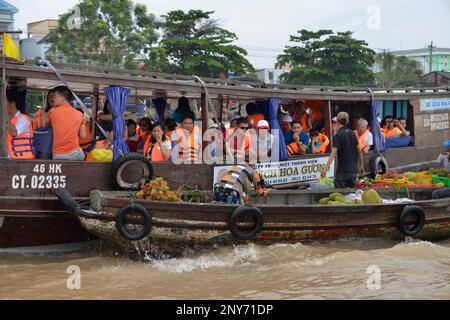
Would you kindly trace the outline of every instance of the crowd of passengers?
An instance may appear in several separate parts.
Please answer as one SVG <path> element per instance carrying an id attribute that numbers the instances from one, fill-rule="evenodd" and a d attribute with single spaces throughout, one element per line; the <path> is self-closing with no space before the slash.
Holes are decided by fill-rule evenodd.
<path id="1" fill-rule="evenodd" d="M 48 92 L 46 106 L 37 111 L 34 120 L 19 111 L 17 92 L 7 91 L 9 122 L 7 128 L 9 157 L 31 159 L 36 157 L 33 147 L 33 131 L 43 128 L 53 128 L 52 160 L 92 161 L 91 152 L 93 148 L 102 149 L 112 149 L 113 134 L 113 119 L 111 106 L 107 100 L 97 118 L 106 134 L 100 133 L 94 147 L 90 123 L 86 119 L 82 110 L 71 107 L 72 93 L 67 87 L 59 86 Z M 155 162 L 171 160 L 174 147 L 179 144 L 177 156 L 197 160 L 201 154 L 203 139 L 201 129 L 195 125 L 196 117 L 190 106 L 189 100 L 182 96 L 178 101 L 178 107 L 169 118 L 162 123 L 158 123 L 145 116 L 136 122 L 132 119 L 126 119 L 124 125 L 126 129 L 123 138 L 131 152 L 138 152 Z M 330 143 L 325 131 L 324 102 L 312 101 L 308 103 L 300 102 L 290 105 L 283 106 L 278 119 L 286 147 L 289 156 L 326 153 Z M 226 136 L 224 143 L 226 151 L 237 157 L 241 153 L 247 156 L 251 153 L 270 155 L 279 142 L 279 136 L 270 130 L 269 120 L 259 113 L 255 103 L 251 102 L 246 105 L 246 116 L 234 115 L 228 128 L 219 125 L 216 121 L 209 119 L 207 128 L 221 131 Z M 374 140 L 367 119 L 354 119 L 350 125 L 358 140 L 360 149 L 366 154 L 372 149 Z M 386 141 L 400 136 L 409 137 L 410 133 L 407 129 L 407 124 L 405 118 L 395 119 L 391 116 L 387 116 L 381 121 L 383 137 Z M 332 134 L 336 134 L 336 118 L 332 118 Z M 212 148 L 213 157 L 216 148 Z M 216 143 L 213 138 L 210 143 Z"/>

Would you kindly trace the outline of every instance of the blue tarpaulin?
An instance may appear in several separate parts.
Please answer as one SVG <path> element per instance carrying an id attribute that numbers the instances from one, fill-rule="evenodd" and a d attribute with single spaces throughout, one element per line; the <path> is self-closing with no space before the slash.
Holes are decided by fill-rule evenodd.
<path id="1" fill-rule="evenodd" d="M 380 123 L 378 121 L 378 116 L 383 106 L 383 102 L 374 100 L 373 102 L 372 100 L 371 111 L 370 121 L 371 123 L 371 130 L 373 135 L 374 141 L 374 151 L 377 152 L 381 152 L 385 151 L 386 147 L 385 142 L 382 135 Z"/>
<path id="2" fill-rule="evenodd" d="M 270 98 L 268 105 L 269 105 L 268 110 L 268 116 L 270 128 L 272 129 L 272 134 L 274 135 L 276 143 L 278 144 L 279 156 L 279 161 L 284 161 L 288 159 L 288 153 L 287 155 L 286 145 L 282 131 L 277 119 L 278 112 L 280 105 L 280 100 L 275 98 Z"/>
<path id="3" fill-rule="evenodd" d="M 160 98 L 158 99 L 153 99 L 152 101 L 155 107 L 156 112 L 158 117 L 157 122 L 162 124 L 164 120 L 164 117 L 166 105 L 166 101 L 164 98 Z"/>
<path id="4" fill-rule="evenodd" d="M 114 142 L 114 146 L 113 150 L 114 154 L 114 162 L 123 155 L 128 154 L 129 150 L 128 146 L 124 140 L 125 124 L 124 118 L 124 114 L 128 100 L 131 90 L 129 89 L 117 86 L 112 86 L 104 88 L 105 93 L 110 104 L 112 108 L 113 122 Z"/>

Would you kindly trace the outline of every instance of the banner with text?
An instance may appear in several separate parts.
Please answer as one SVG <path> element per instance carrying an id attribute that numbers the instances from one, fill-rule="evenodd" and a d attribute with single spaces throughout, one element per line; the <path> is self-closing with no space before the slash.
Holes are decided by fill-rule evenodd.
<path id="1" fill-rule="evenodd" d="M 269 185 L 278 185 L 317 180 L 320 178 L 320 174 L 326 164 L 328 157 L 318 157 L 320 158 L 303 159 L 280 162 L 256 164 L 255 168 L 266 181 Z M 222 179 L 223 176 L 230 170 L 232 166 L 221 166 L 214 168 L 214 182 L 213 186 Z M 334 163 L 333 163 L 326 177 L 334 177 Z"/>

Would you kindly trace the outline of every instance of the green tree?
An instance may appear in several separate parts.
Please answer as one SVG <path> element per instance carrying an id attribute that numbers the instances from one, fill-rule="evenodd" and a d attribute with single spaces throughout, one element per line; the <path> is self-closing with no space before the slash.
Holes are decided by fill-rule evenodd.
<path id="1" fill-rule="evenodd" d="M 332 30 L 320 30 L 316 32 L 305 30 L 300 30 L 297 35 L 292 35 L 289 41 L 299 45 L 287 46 L 282 55 L 278 56 L 277 66 L 289 65 L 292 66 L 292 70 L 282 76 L 283 82 L 290 84 L 307 85 L 326 85 L 347 86 L 369 84 L 373 83 L 374 75 L 370 68 L 371 68 L 374 62 L 375 52 L 368 47 L 365 41 L 354 39 L 351 31 L 334 33 Z"/>
<path id="2" fill-rule="evenodd" d="M 47 37 L 46 41 L 52 45 L 49 53 L 54 56 L 61 52 L 71 63 L 77 63 L 82 59 L 90 60 L 97 64 L 112 66 L 124 66 L 136 69 L 135 59 L 141 57 L 148 58 L 152 48 L 158 37 L 155 27 L 155 15 L 147 13 L 146 5 L 136 4 L 130 0 L 82 0 L 78 5 L 80 17 L 76 17 L 78 11 L 73 9 L 59 17 L 59 27 Z M 78 19 L 79 25 L 73 23 L 74 17 Z"/>
<path id="3" fill-rule="evenodd" d="M 195 75 L 209 77 L 218 77 L 222 73 L 227 74 L 228 71 L 232 71 L 237 75 L 244 75 L 249 72 L 253 72 L 253 67 L 245 57 L 248 53 L 244 49 L 232 44 L 237 38 L 236 34 L 222 28 L 218 20 L 211 19 L 212 11 L 207 12 L 199 10 L 191 10 L 187 12 L 179 10 L 170 12 L 162 16 L 161 26 L 162 30 L 162 37 L 158 47 L 154 49 L 147 64 L 152 70 L 182 74 Z"/>
<path id="4" fill-rule="evenodd" d="M 377 85 L 387 88 L 396 88 L 412 86 L 417 84 L 423 74 L 420 63 L 404 56 L 396 57 L 392 53 L 386 52 L 377 55 L 375 59 L 377 65 L 381 71 L 376 74 L 376 79 Z"/>

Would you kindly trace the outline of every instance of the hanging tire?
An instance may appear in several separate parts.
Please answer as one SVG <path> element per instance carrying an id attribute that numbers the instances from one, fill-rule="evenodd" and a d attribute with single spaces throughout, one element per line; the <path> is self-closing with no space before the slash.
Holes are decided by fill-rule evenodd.
<path id="1" fill-rule="evenodd" d="M 121 235 L 126 239 L 132 241 L 138 241 L 146 237 L 150 233 L 152 226 L 152 218 L 150 214 L 146 209 L 146 208 L 139 204 L 130 204 L 121 208 L 118 212 L 116 218 L 116 228 Z M 125 220 L 128 214 L 132 213 L 137 213 L 143 217 L 142 229 L 137 232 L 130 231 L 126 226 Z"/>
<path id="2" fill-rule="evenodd" d="M 113 165 L 113 183 L 115 188 L 119 190 L 132 191 L 136 191 L 140 189 L 140 185 L 145 181 L 150 181 L 153 177 L 153 167 L 151 161 L 142 155 L 138 153 L 130 153 L 118 159 Z M 131 166 L 137 166 L 141 171 L 141 175 L 133 181 L 125 181 L 124 172 L 126 168 Z"/>
<path id="3" fill-rule="evenodd" d="M 398 229 L 403 235 L 412 237 L 418 234 L 422 229 L 425 223 L 425 212 L 421 207 L 413 205 L 409 205 L 404 208 L 402 212 L 399 216 L 398 223 Z M 412 227 L 408 227 L 406 220 L 412 215 L 418 216 Z"/>
<path id="4" fill-rule="evenodd" d="M 376 175 L 380 174 L 384 174 L 388 172 L 389 168 L 388 164 L 386 160 L 383 156 L 379 155 L 374 157 L 370 160 L 370 171 L 374 179 Z"/>
<path id="5" fill-rule="evenodd" d="M 258 233 L 262 231 L 264 222 L 263 215 L 262 211 L 258 208 L 254 207 L 243 206 L 236 209 L 231 216 L 229 224 L 230 231 L 235 238 L 239 240 L 252 240 Z M 245 216 L 251 216 L 255 222 L 254 226 L 251 230 L 247 231 L 243 231 L 238 229 L 238 223 L 239 219 L 243 218 Z"/>

